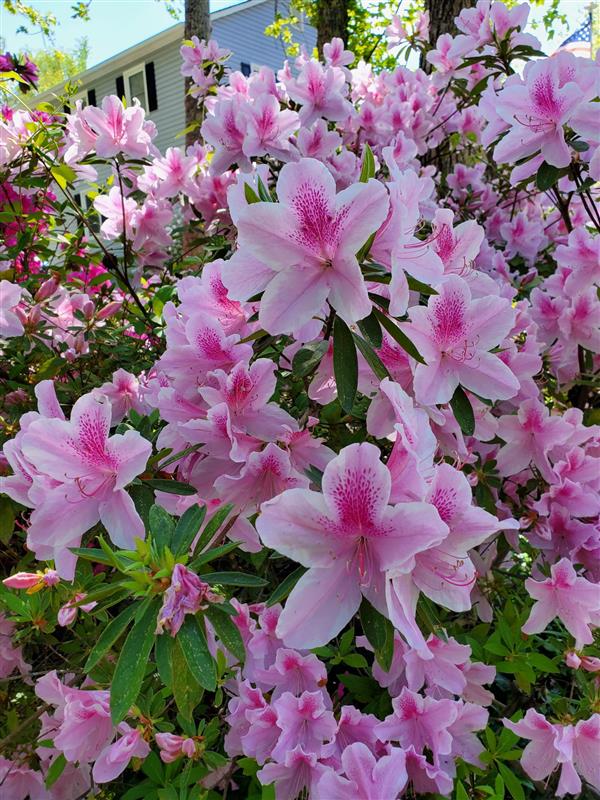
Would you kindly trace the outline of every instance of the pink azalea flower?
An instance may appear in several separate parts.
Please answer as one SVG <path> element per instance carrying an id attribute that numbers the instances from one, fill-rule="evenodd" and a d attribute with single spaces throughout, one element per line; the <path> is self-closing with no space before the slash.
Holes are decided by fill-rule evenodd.
<path id="1" fill-rule="evenodd" d="M 177 563 L 173 570 L 170 584 L 163 596 L 163 604 L 158 614 L 156 633 L 161 634 L 167 629 L 174 638 L 181 627 L 187 614 L 195 614 L 209 602 L 216 602 L 220 599 L 210 589 L 208 584 L 200 580 L 197 575 L 182 564 Z"/>
<path id="2" fill-rule="evenodd" d="M 578 577 L 572 564 L 568 559 L 564 558 L 557 563 L 551 566 L 551 577 L 543 581 L 539 581 L 529 578 L 524 582 L 528 592 L 536 601 L 533 606 L 529 617 L 521 630 L 528 634 L 541 633 L 554 618 L 558 617 L 575 639 L 575 647 L 579 649 L 593 641 L 590 625 L 594 627 L 600 625 L 600 593 L 597 585 L 582 577 Z"/>
<path id="3" fill-rule="evenodd" d="M 517 415 L 504 416 L 499 419 L 497 435 L 507 443 L 499 451 L 497 457 L 497 468 L 501 475 L 510 476 L 517 474 L 533 462 L 546 481 L 551 482 L 556 480 L 548 454 L 554 447 L 565 442 L 570 432 L 568 424 L 559 416 L 551 416 L 548 408 L 537 399 L 529 399 L 520 404 Z"/>
<path id="4" fill-rule="evenodd" d="M 425 684 L 434 691 L 440 689 L 457 695 L 461 695 L 466 686 L 466 679 L 459 667 L 469 660 L 471 649 L 468 645 L 461 645 L 452 636 L 445 641 L 431 634 L 426 642 L 428 651 L 433 656 L 424 660 L 420 651 L 412 649 L 404 654 L 404 659 L 406 666 L 406 676 L 408 688 L 414 691 L 420 691 Z"/>
<path id="5" fill-rule="evenodd" d="M 155 733 L 155 740 L 159 747 L 161 760 L 165 763 L 171 763 L 183 755 L 192 758 L 196 752 L 196 743 L 192 738 L 180 736 L 170 733 Z"/>
<path id="6" fill-rule="evenodd" d="M 243 147 L 248 123 L 246 115 L 246 102 L 237 95 L 227 99 L 220 100 L 215 106 L 213 114 L 208 115 L 201 127 L 201 132 L 203 139 L 214 147 L 214 153 L 210 163 L 210 171 L 212 175 L 217 175 L 223 172 L 233 164 L 237 164 L 240 169 L 246 172 L 251 171 L 251 162 L 243 151 Z"/>
<path id="7" fill-rule="evenodd" d="M 264 504 L 256 527 L 263 543 L 309 568 L 293 589 L 278 623 L 277 632 L 287 646 L 309 648 L 325 644 L 340 631 L 358 609 L 363 594 L 380 608 L 384 603 L 384 570 L 411 570 L 417 553 L 434 545 L 444 538 L 447 528 L 433 507 L 424 503 L 402 503 L 392 507 L 388 506 L 391 483 L 390 473 L 379 459 L 379 449 L 368 443 L 349 445 L 327 465 L 323 477 L 323 494 L 304 489 L 291 489 Z"/>
<path id="8" fill-rule="evenodd" d="M 21 300 L 23 293 L 22 287 L 7 280 L 0 280 L 0 337 L 7 338 L 23 335 L 24 330 L 22 322 L 15 310 Z"/>
<path id="9" fill-rule="evenodd" d="M 415 364 L 414 387 L 417 400 L 424 404 L 447 403 L 459 384 L 479 395 L 488 399 L 510 399 L 520 390 L 518 380 L 497 355 L 489 352 L 505 338 L 514 324 L 514 312 L 509 302 L 495 295 L 473 300 L 467 283 L 457 276 L 450 276 L 439 288 L 439 293 L 430 299 L 427 307 L 411 307 L 409 311 L 410 323 L 401 325 L 404 331 L 420 352 L 426 364 Z"/>
<path id="10" fill-rule="evenodd" d="M 131 408 L 142 416 L 148 411 L 148 405 L 142 400 L 140 383 L 137 377 L 123 369 L 118 369 L 113 374 L 111 382 L 106 382 L 98 389 L 93 392 L 98 395 L 104 395 L 109 401 L 111 405 L 111 425 L 115 425 L 122 421 Z"/>
<path id="11" fill-rule="evenodd" d="M 371 305 L 356 257 L 356 252 L 385 219 L 388 204 L 386 191 L 381 183 L 372 179 L 366 184 L 356 184 L 336 195 L 335 182 L 326 167 L 315 159 L 302 159 L 294 164 L 286 164 L 281 170 L 277 184 L 278 203 L 257 203 L 250 205 L 240 213 L 238 221 L 238 247 L 249 252 L 276 272 L 265 288 L 259 312 L 259 321 L 262 327 L 274 334 L 292 331 L 321 311 L 327 299 L 346 322 L 352 323 L 370 314 Z M 230 267 L 224 277 L 228 286 L 235 282 L 235 274 Z"/>
<path id="12" fill-rule="evenodd" d="M 316 120 L 321 117 L 331 121 L 341 121 L 354 115 L 354 108 L 345 97 L 346 90 L 344 73 L 339 69 L 332 67 L 325 67 L 315 60 L 309 60 L 303 65 L 297 78 L 291 78 L 285 81 L 286 88 L 291 99 L 301 105 L 300 116 L 300 121 L 304 127 L 308 127 Z"/>
<path id="13" fill-rule="evenodd" d="M 303 789 L 310 789 L 320 774 L 317 763 L 317 755 L 305 752 L 299 744 L 292 749 L 288 749 L 280 763 L 268 763 L 257 772 L 257 777 L 262 785 L 275 784 L 275 792 L 276 800 L 295 800 Z"/>
<path id="14" fill-rule="evenodd" d="M 31 666 L 24 660 L 21 647 L 13 644 L 12 637 L 15 631 L 15 627 L 14 623 L 7 619 L 4 613 L 0 610 L 0 680 L 7 678 L 17 669 L 24 678 L 31 670 Z"/>
<path id="15" fill-rule="evenodd" d="M 305 691 L 298 698 L 289 692 L 284 693 L 272 704 L 277 716 L 277 726 L 282 730 L 271 756 L 276 761 L 284 761 L 286 753 L 299 744 L 305 752 L 320 755 L 323 745 L 333 740 L 337 725 L 332 712 L 325 706 L 323 694 L 319 691 L 315 692 Z"/>
<path id="16" fill-rule="evenodd" d="M 379 721 L 374 715 L 363 713 L 351 705 L 343 705 L 340 710 L 339 718 L 335 738 L 329 745 L 325 745 L 322 752 L 324 761 L 338 769 L 342 766 L 342 755 L 346 748 L 354 743 L 359 742 L 366 745 L 370 751 L 374 753 L 378 751 L 378 742 L 375 729 Z"/>
<path id="17" fill-rule="evenodd" d="M 154 123 L 145 120 L 145 112 L 136 98 L 133 104 L 125 108 L 121 100 L 114 95 L 104 97 L 101 109 L 94 106 L 88 106 L 79 112 L 92 132 L 97 136 L 94 147 L 97 155 L 103 158 L 110 158 L 122 153 L 133 158 L 143 158 L 149 154 L 152 146 L 152 140 L 156 134 L 156 129 Z"/>
<path id="18" fill-rule="evenodd" d="M 377 759 L 364 743 L 358 742 L 347 746 L 342 753 L 342 770 L 346 778 L 340 776 L 331 769 L 327 770 L 319 780 L 311 796 L 316 800 L 346 800 L 351 797 L 363 800 L 395 800 L 403 790 L 408 780 L 405 763 L 406 759 L 405 753 L 401 748 L 391 747 L 389 753 Z"/>
<path id="19" fill-rule="evenodd" d="M 565 141 L 564 128 L 566 124 L 584 135 L 585 127 L 579 124 L 578 113 L 595 92 L 593 84 L 586 86 L 575 58 L 569 53 L 558 53 L 556 57 L 529 62 L 525 67 L 521 84 L 513 83 L 497 95 L 496 108 L 500 116 L 513 127 L 494 149 L 494 158 L 499 162 L 513 163 L 540 150 L 540 157 L 528 162 L 532 166 L 520 177 L 525 177 L 533 173 L 542 160 L 558 168 L 567 167 L 571 160 L 571 153 Z"/>
<path id="20" fill-rule="evenodd" d="M 298 156 L 290 141 L 290 137 L 300 126 L 297 112 L 289 110 L 281 110 L 278 99 L 270 94 L 262 94 L 251 105 L 246 106 L 247 120 L 246 131 L 242 146 L 242 150 L 245 156 L 250 157 L 269 155 L 282 161 L 295 160 Z"/>
<path id="21" fill-rule="evenodd" d="M 12 761 L 0 755 L 0 778 L 1 796 L 7 800 L 46 800 L 49 796 L 44 784 L 44 779 L 42 774 L 21 763 L 20 759 Z"/>
<path id="22" fill-rule="evenodd" d="M 430 697 L 424 697 L 403 687 L 399 696 L 392 700 L 393 713 L 387 716 L 385 720 L 377 725 L 376 732 L 381 741 L 397 741 L 404 749 L 412 745 L 417 752 L 423 752 L 424 748 L 429 748 L 435 757 L 450 754 L 452 745 L 452 736 L 448 730 L 457 718 L 457 710 L 455 702 L 449 699 L 436 700 Z"/>
<path id="23" fill-rule="evenodd" d="M 73 604 L 78 603 L 86 597 L 86 593 L 77 593 L 75 596 L 59 609 L 57 616 L 57 621 L 60 626 L 66 627 L 72 624 L 77 617 L 79 610 L 80 609 L 86 613 L 92 610 L 98 603 L 94 601 L 86 604 L 76 605 Z"/>
<path id="24" fill-rule="evenodd" d="M 144 471 L 152 445 L 133 430 L 121 435 L 109 436 L 111 410 L 108 401 L 87 394 L 78 399 L 73 408 L 70 421 L 55 418 L 35 420 L 24 433 L 22 447 L 24 455 L 37 471 L 60 483 L 53 488 L 44 488 L 36 501 L 28 533 L 28 545 L 40 560 L 54 559 L 59 576 L 69 580 L 73 577 L 76 558 L 67 548 L 79 546 L 82 535 L 100 520 L 104 524 L 111 538 L 118 547 L 131 549 L 136 537 L 143 538 L 145 534 L 143 523 L 124 487 Z"/>
<path id="25" fill-rule="evenodd" d="M 323 663 L 313 654 L 302 655 L 294 650 L 281 647 L 277 651 L 274 664 L 268 669 L 260 672 L 261 683 L 273 690 L 272 700 L 276 699 L 286 691 L 298 697 L 305 691 L 312 692 L 317 691 L 327 683 L 327 671 Z"/>
<path id="26" fill-rule="evenodd" d="M 600 714 L 594 713 L 589 719 L 579 721 L 575 726 L 573 748 L 573 761 L 578 773 L 593 787 L 600 792 L 600 765 L 598 755 L 600 744 Z"/>
<path id="27" fill-rule="evenodd" d="M 150 747 L 143 739 L 141 731 L 126 726 L 128 730 L 116 741 L 104 748 L 95 762 L 92 772 L 93 778 L 96 783 L 107 783 L 115 779 L 125 770 L 131 759 L 135 757 L 144 759 L 150 752 Z"/>
<path id="28" fill-rule="evenodd" d="M 133 198 L 123 196 L 118 186 L 113 186 L 107 195 L 99 195 L 94 200 L 94 207 L 105 219 L 101 226 L 101 230 L 107 239 L 115 239 L 124 234 L 127 239 L 131 239 L 133 234 L 132 226 L 134 214 L 137 209 L 137 204 Z"/>

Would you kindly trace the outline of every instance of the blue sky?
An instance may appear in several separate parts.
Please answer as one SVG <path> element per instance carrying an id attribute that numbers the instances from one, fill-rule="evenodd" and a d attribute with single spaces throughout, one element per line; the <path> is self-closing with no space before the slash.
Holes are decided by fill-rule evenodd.
<path id="1" fill-rule="evenodd" d="M 167 11 L 163 0 L 92 0 L 90 7 L 90 21 L 72 20 L 71 15 L 72 0 L 30 0 L 30 4 L 43 13 L 54 13 L 58 21 L 54 41 L 59 49 L 68 50 L 73 46 L 78 38 L 87 37 L 90 47 L 88 66 L 92 66 L 149 37 L 173 25 L 174 21 Z M 0 35 L 3 39 L 5 49 L 12 51 L 37 51 L 48 45 L 40 34 L 29 34 L 17 33 L 17 29 L 22 22 L 19 18 L 9 15 L 0 1 Z M 541 39 L 545 50 L 549 53 L 582 23 L 589 0 L 561 0 L 561 9 L 569 18 L 568 28 L 560 29 L 552 42 L 547 41 L 542 25 L 534 32 Z M 211 10 L 223 9 L 240 0 L 211 0 Z M 542 10 L 535 9 L 531 16 L 541 20 Z"/>

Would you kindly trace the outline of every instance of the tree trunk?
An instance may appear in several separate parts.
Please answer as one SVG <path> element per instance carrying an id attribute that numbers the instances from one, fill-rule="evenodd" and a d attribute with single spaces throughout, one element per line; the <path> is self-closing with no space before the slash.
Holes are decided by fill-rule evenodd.
<path id="1" fill-rule="evenodd" d="M 429 32 L 429 42 L 431 47 L 435 48 L 438 37 L 443 34 L 448 33 L 455 35 L 458 33 L 454 23 L 454 18 L 459 15 L 460 11 L 464 8 L 474 7 L 476 0 L 425 0 L 425 9 L 429 14 L 430 19 Z M 431 67 L 422 55 L 420 67 L 427 72 L 431 72 Z"/>
<path id="2" fill-rule="evenodd" d="M 210 37 L 211 29 L 209 7 L 209 0 L 185 0 L 185 12 L 184 37 L 187 41 L 194 35 L 207 41 Z M 195 122 L 201 121 L 201 110 L 198 106 L 197 99 L 187 94 L 192 82 L 190 77 L 185 78 L 185 123 L 186 129 Z M 198 129 L 186 132 L 186 146 L 193 144 L 198 139 Z"/>
<path id="3" fill-rule="evenodd" d="M 316 18 L 317 36 L 317 47 L 319 56 L 322 56 L 323 50 L 323 46 L 333 38 L 338 36 L 347 44 L 348 32 L 348 8 L 350 0 L 317 0 Z"/>

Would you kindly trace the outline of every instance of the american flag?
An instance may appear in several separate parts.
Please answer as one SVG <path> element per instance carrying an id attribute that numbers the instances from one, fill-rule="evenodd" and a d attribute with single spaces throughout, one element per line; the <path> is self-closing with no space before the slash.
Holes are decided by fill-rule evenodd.
<path id="1" fill-rule="evenodd" d="M 572 53 L 577 56 L 586 57 L 591 57 L 592 31 L 592 14 L 590 10 L 587 16 L 586 20 L 575 32 L 562 42 L 559 48 L 561 50 L 565 50 Z"/>

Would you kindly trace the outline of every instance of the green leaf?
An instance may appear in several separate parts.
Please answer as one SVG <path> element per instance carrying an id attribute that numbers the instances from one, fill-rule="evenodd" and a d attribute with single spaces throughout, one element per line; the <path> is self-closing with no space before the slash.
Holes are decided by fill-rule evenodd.
<path id="1" fill-rule="evenodd" d="M 320 341 L 320 342 L 308 345 L 301 348 L 295 355 L 292 361 L 292 372 L 299 377 L 304 377 L 313 371 L 319 364 L 328 349 L 328 341 Z"/>
<path id="2" fill-rule="evenodd" d="M 354 668 L 368 668 L 368 662 L 362 654 L 356 653 L 351 653 L 344 656 L 342 661 L 347 665 Z"/>
<path id="3" fill-rule="evenodd" d="M 185 719 L 191 720 L 193 711 L 202 698 L 203 690 L 190 669 L 178 635 L 177 639 L 171 640 L 171 662 L 172 688 L 177 708 Z M 192 619 L 188 614 L 187 619 Z"/>
<path id="4" fill-rule="evenodd" d="M 217 605 L 212 605 L 206 610 L 205 615 L 211 623 L 219 639 L 231 654 L 232 653 L 242 664 L 245 659 L 245 650 L 242 638 L 239 629 L 228 614 L 220 609 Z"/>
<path id="5" fill-rule="evenodd" d="M 14 525 L 16 517 L 16 509 L 11 499 L 6 496 L 0 496 L 0 542 L 5 545 L 9 542 L 14 530 Z"/>
<path id="6" fill-rule="evenodd" d="M 353 333 L 352 336 L 357 347 L 378 379 L 381 380 L 391 377 L 387 369 L 370 344 L 359 336 Z"/>
<path id="7" fill-rule="evenodd" d="M 216 687 L 216 671 L 214 659 L 210 653 L 204 632 L 195 616 L 187 615 L 184 622 L 177 635 L 177 640 L 181 648 L 190 671 L 200 686 L 210 691 L 214 691 Z"/>
<path id="8" fill-rule="evenodd" d="M 99 563 L 110 566 L 114 566 L 114 559 L 106 554 L 103 550 L 96 548 L 69 548 L 70 551 L 80 558 L 90 561 L 94 563 Z"/>
<path id="9" fill-rule="evenodd" d="M 528 662 L 538 670 L 544 673 L 549 673 L 554 674 L 560 671 L 554 661 L 540 653 L 532 653 L 527 655 Z"/>
<path id="10" fill-rule="evenodd" d="M 273 199 L 270 194 L 262 179 L 258 176 L 257 180 L 258 192 L 259 197 L 261 201 L 266 202 L 273 202 Z"/>
<path id="11" fill-rule="evenodd" d="M 50 789 L 62 775 L 67 763 L 66 759 L 63 753 L 60 753 L 52 762 L 46 774 L 45 781 L 45 785 L 46 789 Z"/>
<path id="12" fill-rule="evenodd" d="M 551 165 L 544 161 L 538 169 L 536 176 L 536 186 L 540 191 L 544 192 L 551 188 L 558 180 L 560 176 L 560 169 Z"/>
<path id="13" fill-rule="evenodd" d="M 380 324 L 374 311 L 372 311 L 368 316 L 358 322 L 358 326 L 365 339 L 370 343 L 373 348 L 378 349 L 381 347 L 383 338 Z"/>
<path id="14" fill-rule="evenodd" d="M 475 428 L 475 420 L 472 406 L 466 394 L 460 385 L 458 385 L 450 401 L 450 406 L 463 434 L 469 436 L 473 435 Z"/>
<path id="15" fill-rule="evenodd" d="M 333 367 L 339 402 L 344 411 L 351 413 L 357 392 L 358 382 L 358 363 L 356 350 L 352 333 L 346 324 L 341 318 L 336 316 L 333 328 Z"/>
<path id="16" fill-rule="evenodd" d="M 499 762 L 496 762 L 499 771 L 510 794 L 514 800 L 525 800 L 525 793 L 522 785 L 518 777 L 506 765 Z"/>
<path id="17" fill-rule="evenodd" d="M 367 600 L 363 600 L 360 607 L 360 618 L 363 631 L 374 650 L 376 659 L 380 665 L 386 672 L 390 669 L 393 657 L 394 649 L 394 629 L 392 623 L 371 605 Z"/>
<path id="18" fill-rule="evenodd" d="M 439 294 L 435 289 L 426 284 L 419 281 L 410 275 L 406 273 L 406 277 L 409 288 L 410 289 L 424 295 L 431 296 Z"/>
<path id="19" fill-rule="evenodd" d="M 456 785 L 455 798 L 457 800 L 469 800 L 469 796 L 463 784 L 459 781 Z"/>
<path id="20" fill-rule="evenodd" d="M 52 175 L 62 190 L 66 189 L 68 184 L 74 182 L 77 178 L 77 173 L 69 166 L 65 164 L 53 165 L 50 170 Z"/>
<path id="21" fill-rule="evenodd" d="M 268 608 L 286 599 L 298 581 L 306 571 L 306 567 L 299 567 L 288 575 L 279 585 L 271 595 L 266 604 Z"/>
<path id="22" fill-rule="evenodd" d="M 233 508 L 233 504 L 226 504 L 220 507 L 219 507 L 205 527 L 194 550 L 200 552 L 212 541 L 212 540 Z"/>
<path id="23" fill-rule="evenodd" d="M 175 558 L 188 552 L 193 540 L 198 532 L 206 514 L 206 506 L 193 505 L 186 510 L 177 523 L 172 539 L 171 546 Z"/>
<path id="24" fill-rule="evenodd" d="M 390 335 L 408 354 L 420 364 L 426 363 L 416 347 L 398 326 L 388 317 L 384 313 L 378 309 L 374 309 L 374 312 L 382 326 Z"/>
<path id="25" fill-rule="evenodd" d="M 149 517 L 150 509 L 154 504 L 154 493 L 149 487 L 140 483 L 129 486 L 128 491 L 134 503 L 135 507 L 143 522 L 146 530 L 149 530 Z"/>
<path id="26" fill-rule="evenodd" d="M 268 584 L 268 582 L 256 575 L 242 572 L 212 572 L 212 573 L 201 574 L 202 580 L 212 585 L 218 584 L 232 586 L 255 587 L 262 587 Z"/>
<path id="27" fill-rule="evenodd" d="M 155 598 L 149 605 L 146 611 L 134 625 L 125 641 L 117 663 L 111 687 L 111 696 L 110 701 L 112 722 L 116 725 L 125 717 L 132 705 L 136 700 L 140 690 L 154 640 L 154 635 L 159 604 L 159 599 Z"/>
<path id="28" fill-rule="evenodd" d="M 144 481 L 144 484 L 157 491 L 185 496 L 189 496 L 196 493 L 196 489 L 188 484 L 176 480 L 162 479 L 150 479 Z"/>
<path id="29" fill-rule="evenodd" d="M 211 561 L 226 555 L 239 547 L 240 541 L 230 541 L 199 555 L 189 566 L 192 571 L 196 571 L 201 567 Z"/>
<path id="30" fill-rule="evenodd" d="M 166 633 L 163 633 L 156 636 L 155 646 L 154 651 L 157 668 L 161 680 L 166 687 L 172 688 L 173 684 L 172 663 L 172 651 L 175 639 Z"/>
<path id="31" fill-rule="evenodd" d="M 174 522 L 172 518 L 165 509 L 158 505 L 153 505 L 149 511 L 149 527 L 153 542 L 156 546 L 156 552 L 160 555 L 166 547 L 170 548 L 174 530 Z"/>
<path id="32" fill-rule="evenodd" d="M 375 177 L 375 160 L 371 149 L 367 142 L 365 143 L 363 151 L 363 158 L 359 181 L 365 184 L 371 178 Z"/>
<path id="33" fill-rule="evenodd" d="M 248 183 L 244 182 L 244 193 L 247 204 L 252 204 L 260 202 L 260 198 L 254 190 Z"/>
<path id="34" fill-rule="evenodd" d="M 122 634 L 128 626 L 141 604 L 136 602 L 129 605 L 103 629 L 96 643 L 90 652 L 83 670 L 87 673 L 96 665 Z"/>

